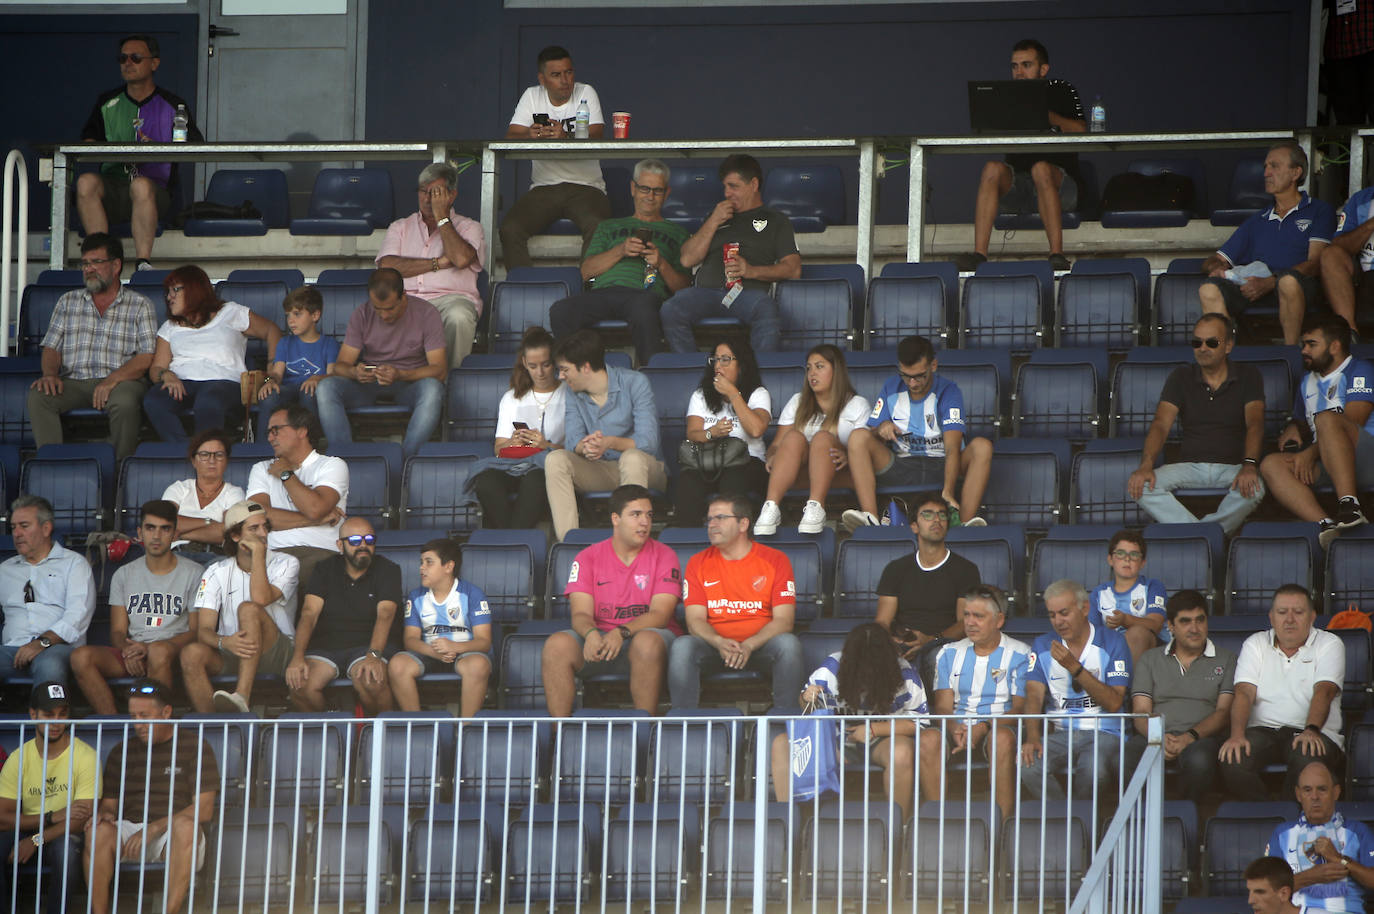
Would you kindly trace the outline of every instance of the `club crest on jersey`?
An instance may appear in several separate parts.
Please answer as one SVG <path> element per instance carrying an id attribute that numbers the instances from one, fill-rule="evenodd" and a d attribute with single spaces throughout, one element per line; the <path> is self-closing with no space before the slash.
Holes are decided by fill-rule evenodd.
<path id="1" fill-rule="evenodd" d="M 752 580 L 753 589 L 757 591 L 762 590 L 767 583 L 767 578 L 761 575 Z"/>
<path id="2" fill-rule="evenodd" d="M 932 414 L 926 414 L 926 423 L 929 429 L 934 430 L 936 427 L 936 417 Z"/>
<path id="3" fill-rule="evenodd" d="M 994 682 L 1000 681 L 1005 675 L 1005 671 L 1001 669 L 992 669 L 989 674 Z"/>
<path id="4" fill-rule="evenodd" d="M 754 219 L 751 224 L 756 232 L 757 233 L 761 232 L 768 226 L 768 219 Z"/>
<path id="5" fill-rule="evenodd" d="M 1312 219 L 1299 219 L 1295 224 L 1299 231 L 1305 233 L 1309 231 L 1313 223 Z"/>
<path id="6" fill-rule="evenodd" d="M 1132 598 L 1131 605 L 1133 613 L 1138 613 L 1143 608 L 1144 602 L 1143 598 Z"/>
<path id="7" fill-rule="evenodd" d="M 648 576 L 645 574 L 634 574 L 634 581 L 638 589 L 642 590 L 646 589 L 648 581 Z"/>
<path id="8" fill-rule="evenodd" d="M 800 777 L 806 772 L 812 755 L 812 744 L 810 735 L 791 741 L 791 769 L 794 776 Z"/>

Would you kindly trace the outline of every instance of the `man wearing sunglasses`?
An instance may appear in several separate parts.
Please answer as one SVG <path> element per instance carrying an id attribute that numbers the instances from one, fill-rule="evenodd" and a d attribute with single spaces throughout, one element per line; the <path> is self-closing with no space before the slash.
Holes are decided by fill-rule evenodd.
<path id="1" fill-rule="evenodd" d="M 661 350 L 662 329 L 658 311 L 666 298 L 691 284 L 691 276 L 681 265 L 681 248 L 689 235 L 683 227 L 664 220 L 662 211 L 668 195 L 670 171 L 666 164 L 656 159 L 644 159 L 635 165 L 630 186 L 635 215 L 602 221 L 594 233 L 580 268 L 582 277 L 592 288 L 555 302 L 550 310 L 550 328 L 557 339 L 604 320 L 622 320 L 629 323 L 637 363 L 643 367 L 654 353 Z"/>
<path id="2" fill-rule="evenodd" d="M 205 140 L 190 115 L 190 107 L 183 99 L 154 84 L 154 74 L 161 62 L 157 39 L 147 35 L 130 35 L 120 40 L 117 60 L 124 85 L 100 95 L 82 132 L 82 141 L 103 143 L 172 142 L 173 120 L 180 106 L 187 113 L 187 141 L 200 143 Z M 159 218 L 166 217 L 176 192 L 177 174 L 173 164 L 165 163 L 104 163 L 98 173 L 81 174 L 77 181 L 76 198 L 78 212 L 87 233 L 107 232 L 111 223 L 130 221 L 136 249 L 137 269 L 148 269 Z"/>
<path id="3" fill-rule="evenodd" d="M 349 517 L 340 528 L 338 542 L 341 553 L 317 564 L 307 585 L 294 644 L 294 655 L 284 674 L 294 704 L 303 711 L 325 711 L 324 688 L 341 675 L 350 679 L 367 715 L 394 709 L 387 676 L 387 661 L 401 641 L 401 620 L 397 612 L 402 590 L 400 568 L 388 558 L 375 555 L 377 538 L 372 524 L 365 518 Z"/>
<path id="4" fill-rule="evenodd" d="M 1258 369 L 1251 364 L 1230 362 L 1229 356 L 1234 346 L 1234 323 L 1222 314 L 1204 314 L 1195 324 L 1192 337 L 1195 364 L 1177 367 L 1166 380 L 1143 449 L 1140 466 L 1127 479 L 1128 494 L 1159 523 L 1218 522 L 1227 534 L 1234 534 L 1264 498 L 1265 489 L 1258 470 L 1264 435 L 1264 388 Z M 1227 487 L 1227 492 L 1216 509 L 1199 519 L 1172 494 L 1177 489 Z M 1180 425 L 1181 437 L 1178 462 L 1155 468 L 1176 419 Z"/>

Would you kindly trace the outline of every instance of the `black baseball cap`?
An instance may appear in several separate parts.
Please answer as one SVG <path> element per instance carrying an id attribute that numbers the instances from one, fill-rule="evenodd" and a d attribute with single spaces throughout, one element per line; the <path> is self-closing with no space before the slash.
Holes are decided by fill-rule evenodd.
<path id="1" fill-rule="evenodd" d="M 70 708 L 66 684 L 54 681 L 49 681 L 36 685 L 31 693 L 29 708 L 36 710 L 53 710 L 60 707 L 65 708 Z"/>

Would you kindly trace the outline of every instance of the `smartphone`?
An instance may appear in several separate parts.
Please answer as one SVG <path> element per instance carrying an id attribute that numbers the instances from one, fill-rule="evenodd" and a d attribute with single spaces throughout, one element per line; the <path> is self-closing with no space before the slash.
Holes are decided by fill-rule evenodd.
<path id="1" fill-rule="evenodd" d="M 529 426 L 523 422 L 517 421 L 512 423 L 515 430 L 528 430 Z"/>
<path id="2" fill-rule="evenodd" d="M 1302 450 L 1302 444 L 1298 441 L 1289 441 L 1280 449 L 1284 452 L 1298 452 Z"/>
<path id="3" fill-rule="evenodd" d="M 365 363 L 360 366 L 363 370 L 370 371 L 377 371 L 378 365 Z"/>
<path id="4" fill-rule="evenodd" d="M 635 229 L 633 234 L 635 238 L 646 244 L 652 243 L 653 237 L 653 230 L 646 227 L 641 227 Z"/>
<path id="5" fill-rule="evenodd" d="M 551 122 L 550 117 L 548 113 L 535 113 L 533 116 L 533 124 L 544 126 L 549 126 Z"/>

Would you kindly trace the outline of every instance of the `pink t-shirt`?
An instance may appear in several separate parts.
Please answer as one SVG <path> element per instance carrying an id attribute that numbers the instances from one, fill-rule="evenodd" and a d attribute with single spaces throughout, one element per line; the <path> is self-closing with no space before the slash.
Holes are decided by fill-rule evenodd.
<path id="1" fill-rule="evenodd" d="M 652 597 L 665 593 L 680 596 L 682 588 L 678 558 L 670 547 L 650 538 L 630 565 L 625 565 L 614 551 L 611 538 L 592 545 L 579 552 L 571 567 L 565 594 L 584 593 L 593 596 L 595 624 L 599 630 L 607 631 L 633 620 L 648 611 Z M 665 627 L 677 634 L 682 634 L 682 628 L 671 618 Z"/>
<path id="2" fill-rule="evenodd" d="M 405 288 L 408 293 L 427 300 L 450 294 L 462 295 L 471 301 L 480 315 L 483 305 L 477 286 L 477 278 L 485 259 L 484 234 L 480 223 L 451 211 L 450 216 L 452 224 L 462 239 L 472 246 L 476 254 L 474 261 L 466 268 L 448 268 L 404 278 Z M 444 256 L 441 231 L 429 232 L 419 212 L 391 223 L 376 259 L 378 265 L 385 256 L 398 256 L 431 259 Z"/>
<path id="3" fill-rule="evenodd" d="M 441 318 L 436 308 L 427 301 L 408 294 L 405 313 L 395 323 L 387 323 L 379 317 L 369 301 L 355 308 L 348 322 L 343 345 L 359 349 L 359 364 L 383 364 L 406 370 L 420 368 L 427 364 L 426 352 L 447 349 Z"/>

